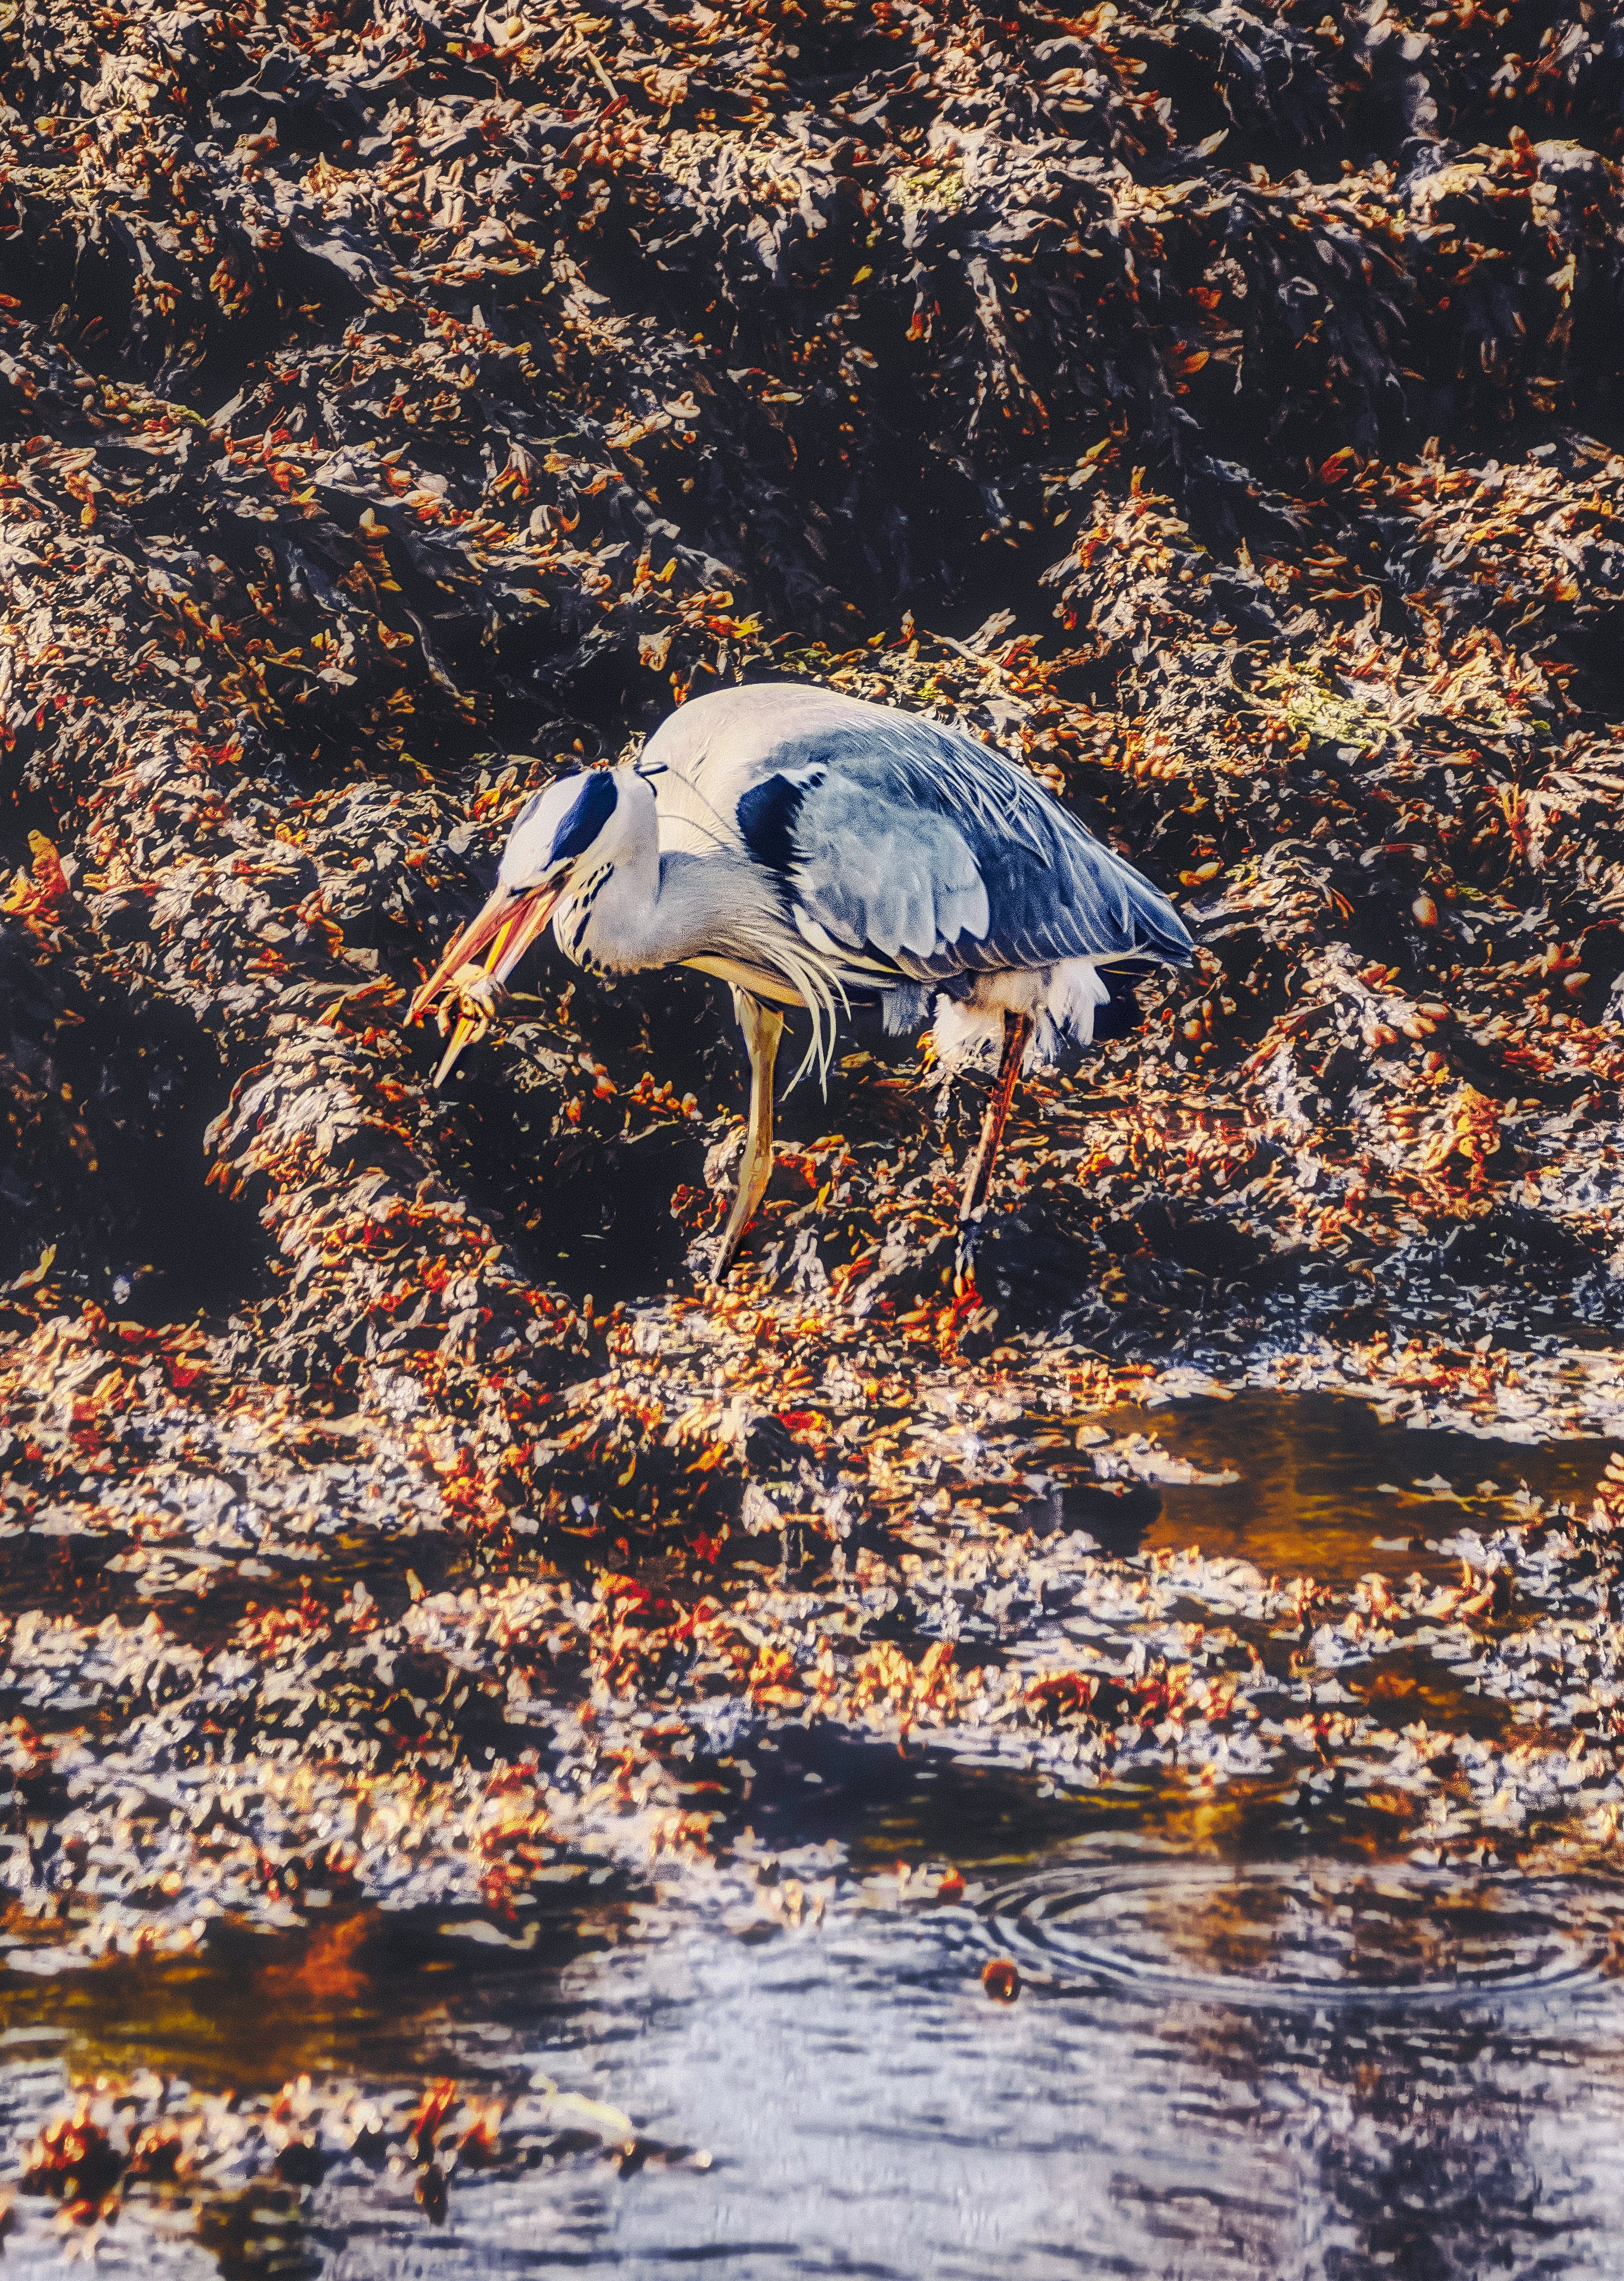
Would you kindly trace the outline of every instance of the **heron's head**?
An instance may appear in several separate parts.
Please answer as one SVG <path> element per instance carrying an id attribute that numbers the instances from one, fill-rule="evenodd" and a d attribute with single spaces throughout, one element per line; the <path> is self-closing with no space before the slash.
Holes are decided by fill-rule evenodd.
<path id="1" fill-rule="evenodd" d="M 485 954 L 487 975 L 499 986 L 544 928 L 575 879 L 599 857 L 612 857 L 620 789 L 615 774 L 596 771 L 564 777 L 533 796 L 515 821 L 501 859 L 496 887 L 479 914 L 454 937 L 440 963 L 414 994 L 408 1018 L 415 1020 L 430 1009 L 461 970 Z"/>
<path id="2" fill-rule="evenodd" d="M 577 868 L 613 833 L 620 798 L 616 775 L 601 770 L 563 777 L 531 797 L 513 826 L 499 865 L 498 893 L 521 897 L 552 893 L 555 901 L 565 892 Z"/>

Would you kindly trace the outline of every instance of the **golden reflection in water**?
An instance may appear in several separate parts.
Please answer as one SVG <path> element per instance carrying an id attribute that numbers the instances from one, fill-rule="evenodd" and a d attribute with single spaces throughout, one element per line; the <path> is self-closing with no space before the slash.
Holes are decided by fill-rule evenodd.
<path id="1" fill-rule="evenodd" d="M 1425 1546 L 1469 1526 L 1483 1533 L 1504 1522 L 1504 1507 L 1476 1494 L 1483 1482 L 1504 1497 L 1524 1484 L 1541 1499 L 1589 1504 L 1615 1444 L 1603 1441 L 1573 1441 L 1541 1448 L 1385 1425 L 1366 1403 L 1348 1397 L 1306 1396 L 1290 1398 L 1258 1392 L 1146 1410 L 1128 1405 L 1099 1421 L 1115 1436 L 1139 1433 L 1153 1436 L 1170 1455 L 1209 1473 L 1232 1470 L 1241 1477 L 1232 1485 L 1159 1483 L 1162 1510 L 1142 1538 L 1147 1549 L 1182 1550 L 1195 1543 L 1210 1557 L 1244 1558 L 1266 1574 L 1310 1574 L 1327 1583 L 1350 1583 L 1372 1569 L 1398 1576 L 1436 1561 Z M 1442 1479 L 1457 1496 L 1416 1487 Z"/>
<path id="2" fill-rule="evenodd" d="M 546 1929 L 531 1953 L 514 1955 L 437 1935 L 435 1929 L 373 1906 L 334 1914 L 268 1936 L 236 1928 L 217 1928 L 205 1953 L 197 1959 L 120 1959 L 49 1976 L 0 1973 L 0 2049 L 12 2056 L 58 2056 L 74 2078 L 131 2075 L 146 2068 L 178 2075 L 201 2091 L 270 2092 L 302 2074 L 411 2077 L 445 2062 L 447 2044 L 460 2022 L 523 1993 L 531 2003 L 543 2003 L 561 1966 L 586 1952 L 616 1945 L 627 1924 L 628 1903 L 600 1900 Z"/>

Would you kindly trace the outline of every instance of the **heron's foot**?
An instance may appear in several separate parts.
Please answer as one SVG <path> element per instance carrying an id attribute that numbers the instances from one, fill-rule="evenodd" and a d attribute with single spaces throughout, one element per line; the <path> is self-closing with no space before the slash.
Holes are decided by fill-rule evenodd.
<path id="1" fill-rule="evenodd" d="M 452 972 L 436 1012 L 440 1035 L 445 1035 L 455 1022 L 469 1024 L 469 1040 L 476 1041 L 484 1038 L 492 1022 L 508 1005 L 508 993 L 484 967 L 468 963 Z"/>
<path id="2" fill-rule="evenodd" d="M 985 1225 L 985 1213 L 978 1212 L 974 1217 L 961 1218 L 958 1226 L 955 1274 L 955 1290 L 973 1282 L 975 1260 Z"/>
<path id="3" fill-rule="evenodd" d="M 749 1134 L 739 1165 L 739 1182 L 734 1202 L 720 1240 L 712 1272 L 713 1280 L 719 1283 L 724 1280 L 736 1261 L 769 1185 L 773 1164 L 771 1136 L 759 1133 Z"/>
<path id="4" fill-rule="evenodd" d="M 740 1167 L 740 1184 L 734 1203 L 718 1244 L 711 1279 L 718 1284 L 725 1280 L 737 1259 L 768 1181 L 771 1160 L 769 1153 L 765 1165 L 760 1168 L 756 1179 L 750 1178 L 753 1169 L 746 1158 Z"/>
<path id="5" fill-rule="evenodd" d="M 725 1280 L 739 1256 L 748 1226 L 742 1222 L 737 1228 L 731 1226 L 725 1231 L 718 1244 L 710 1271 L 710 1280 L 718 1285 Z"/>

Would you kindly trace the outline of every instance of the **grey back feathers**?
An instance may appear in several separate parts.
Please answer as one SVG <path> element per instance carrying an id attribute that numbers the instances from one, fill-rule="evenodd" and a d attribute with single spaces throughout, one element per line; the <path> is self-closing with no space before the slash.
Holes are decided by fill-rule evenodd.
<path id="1" fill-rule="evenodd" d="M 808 946 L 839 955 L 852 984 L 870 976 L 924 983 L 958 975 L 1037 968 L 1071 959 L 1183 961 L 1191 938 L 1166 898 L 1049 798 L 1025 772 L 970 735 L 940 722 L 885 708 L 805 684 L 783 682 L 719 692 L 681 707 L 650 739 L 637 767 L 656 793 L 662 846 L 697 854 L 743 848 L 777 879 L 788 918 Z"/>

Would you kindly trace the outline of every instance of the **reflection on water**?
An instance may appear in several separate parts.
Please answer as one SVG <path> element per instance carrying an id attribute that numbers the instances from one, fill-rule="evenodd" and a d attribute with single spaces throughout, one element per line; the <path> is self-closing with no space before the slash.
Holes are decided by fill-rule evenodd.
<path id="1" fill-rule="evenodd" d="M 1135 1861 L 1117 1844 L 1109 1861 L 1083 1853 L 978 1902 L 905 1910 L 878 1882 L 817 1927 L 777 1932 L 688 1904 L 638 1913 L 637 1936 L 616 1946 L 514 1963 L 445 2005 L 425 1971 L 397 1983 L 392 2026 L 373 2018 L 350 2065 L 401 2058 L 510 2090 L 541 2070 L 573 2090 L 625 2107 L 648 2135 L 706 2146 L 708 2171 L 560 2162 L 504 2177 L 458 2177 L 441 2228 L 414 2204 L 409 2181 L 342 2162 L 302 2195 L 276 2184 L 208 2222 L 214 2259 L 170 2213 L 163 2262 L 184 2273 L 476 2276 L 535 2269 L 963 2277 L 965 2281 L 1101 2273 L 1214 2277 L 1616 2274 L 1624 2199 L 1624 1992 L 1609 1975 L 1612 1914 L 1605 1888 L 1323 1862 L 1230 1867 L 1153 1852 Z M 4 2091 L 12 2128 L 59 2100 L 63 2080 L 50 2041 L 12 2045 Z M 132 2206 L 100 2248 L 105 2270 L 152 2270 L 151 2219 Z M 9 2254 L 25 2272 L 54 2270 L 61 2254 L 40 2205 L 26 2204 Z M 979 1969 L 1001 1948 L 1018 1957 L 1027 1985 L 1012 2007 L 987 2002 Z M 242 2024 L 239 1989 L 224 1975 L 190 1982 L 190 2007 Z"/>
<path id="2" fill-rule="evenodd" d="M 102 2270 L 250 2281 L 583 2270 L 655 2277 L 698 2268 L 747 2281 L 831 2274 L 958 2281 L 1143 2275 L 1162 2281 L 1470 2281 L 1624 2272 L 1624 1883 L 1335 1853 L 1326 1825 L 1280 1805 L 1275 1782 L 1103 1788 L 1075 1796 L 1000 1764 L 955 1762 L 947 1743 L 875 1744 L 816 1724 L 785 1721 L 738 1736 L 728 1761 L 762 1855 L 831 1895 L 822 1921 L 780 1922 L 746 1884 L 601 1883 L 559 1889 L 557 1911 L 522 1937 L 379 1910 L 330 1915 L 272 1940 L 217 1930 L 201 1960 L 127 1963 L 54 1980 L 0 1979 L 0 2137 L 13 2150 L 66 2100 L 68 2077 L 158 2068 L 220 2103 L 231 2087 L 262 2097 L 300 2071 L 393 2089 L 440 2075 L 510 2103 L 544 2079 L 631 2115 L 641 2139 L 617 2168 L 599 2146 L 558 2145 L 451 2181 L 443 2224 L 417 2200 L 410 2168 L 329 2151 L 311 2183 L 272 2179 L 196 2210 L 182 2192 L 138 2187 L 97 2249 Z M 1161 1484 L 1147 1540 L 1335 1579 L 1427 1563 L 1426 1542 L 1496 1522 L 1487 1494 L 1585 1499 L 1607 1458 L 1605 1444 L 1546 1452 L 1380 1427 L 1354 1403 L 1248 1396 L 1113 1419 L 1233 1486 Z M 55 2274 L 66 2254 L 50 2204 L 21 2200 L 5 2249 L 12 2270 Z M 989 2003 L 979 1976 L 992 1954 L 1013 1957 L 1025 1985 L 1014 2005 Z M 1382 1665 L 1395 1718 L 1414 1716 L 1424 1674 Z M 707 2169 L 644 2159 L 642 2139 L 709 2150 Z M 963 1874 L 932 1901 L 935 1877 L 898 1874 L 949 1860 Z"/>
<path id="3" fill-rule="evenodd" d="M 618 1944 L 633 1920 L 630 1903 L 596 1891 L 572 1910 L 536 1924 L 522 1953 L 457 1937 L 441 1921 L 373 1908 L 325 1915 L 273 1938 L 224 1924 L 213 1931 L 204 1956 L 163 1962 L 115 1958 L 92 1970 L 42 1976 L 14 1971 L 0 1981 L 0 2044 L 64 2050 L 76 2076 L 130 2075 L 148 2066 L 179 2075 L 201 2092 L 267 2091 L 298 2075 L 372 2073 L 381 2078 L 410 2078 L 432 2062 L 434 2040 L 454 2023 L 480 2020 L 523 1987 L 529 1999 L 572 1959 Z"/>
<path id="4" fill-rule="evenodd" d="M 1230 1485 L 1160 1483 L 1161 1510 L 1141 1537 L 1148 1548 L 1180 1549 L 1197 1543 L 1207 1554 L 1242 1557 L 1266 1571 L 1310 1573 L 1325 1581 L 1347 1582 L 1374 1568 L 1399 1574 L 1421 1564 L 1427 1541 L 1449 1537 L 1464 1525 L 1483 1525 L 1480 1488 L 1501 1497 L 1524 1486 L 1544 1501 L 1589 1504 L 1613 1445 L 1608 1442 L 1574 1441 L 1541 1448 L 1381 1424 L 1365 1403 L 1346 1397 L 1246 1393 L 1229 1401 L 1204 1400 L 1148 1411 L 1125 1408 L 1101 1421 L 1115 1434 L 1151 1433 L 1168 1451 L 1207 1474 L 1230 1470 L 1240 1477 Z"/>
<path id="5" fill-rule="evenodd" d="M 603 2032 L 636 2031 L 625 2068 L 670 2127 L 700 2107 L 717 2168 L 659 2210 L 630 2192 L 602 2207 L 573 2242 L 577 2254 L 656 2273 L 662 2248 L 741 2274 L 852 2272 L 971 2277 L 1118 2273 L 1241 2276 L 1614 2271 L 1619 2192 L 1613 2147 L 1624 2103 L 1624 2007 L 1608 1985 L 1549 2012 L 1416 2020 L 1242 2010 L 1180 2000 L 1156 2009 L 1119 1993 L 1026 1998 L 1009 2009 L 987 2003 L 954 1926 L 914 1921 L 740 1952 L 688 1937 L 669 1944 L 653 1966 L 648 1999 L 597 1975 L 595 2015 Z"/>
<path id="6" fill-rule="evenodd" d="M 829 1940 L 816 1965 L 793 1945 L 742 1959 L 698 1955 L 682 1945 L 661 1960 L 665 2009 L 657 2076 L 674 2099 L 706 2082 L 725 2086 L 732 2133 L 715 2132 L 720 2200 L 681 2237 L 689 2249 L 738 2270 L 1033 2277 L 1082 2272 L 1255 2276 L 1616 2271 L 1617 2169 L 1612 2147 L 1624 2101 L 1624 2007 L 1609 1984 L 1560 1999 L 1431 2016 L 1304 2008 L 1261 2011 L 1177 1999 L 1152 2007 L 1118 1989 L 1025 1998 L 1010 2011 L 989 2004 L 962 1964 L 956 1926 L 917 1924 Z M 635 2262 L 642 2220 L 622 2218 L 619 2246 Z"/>

